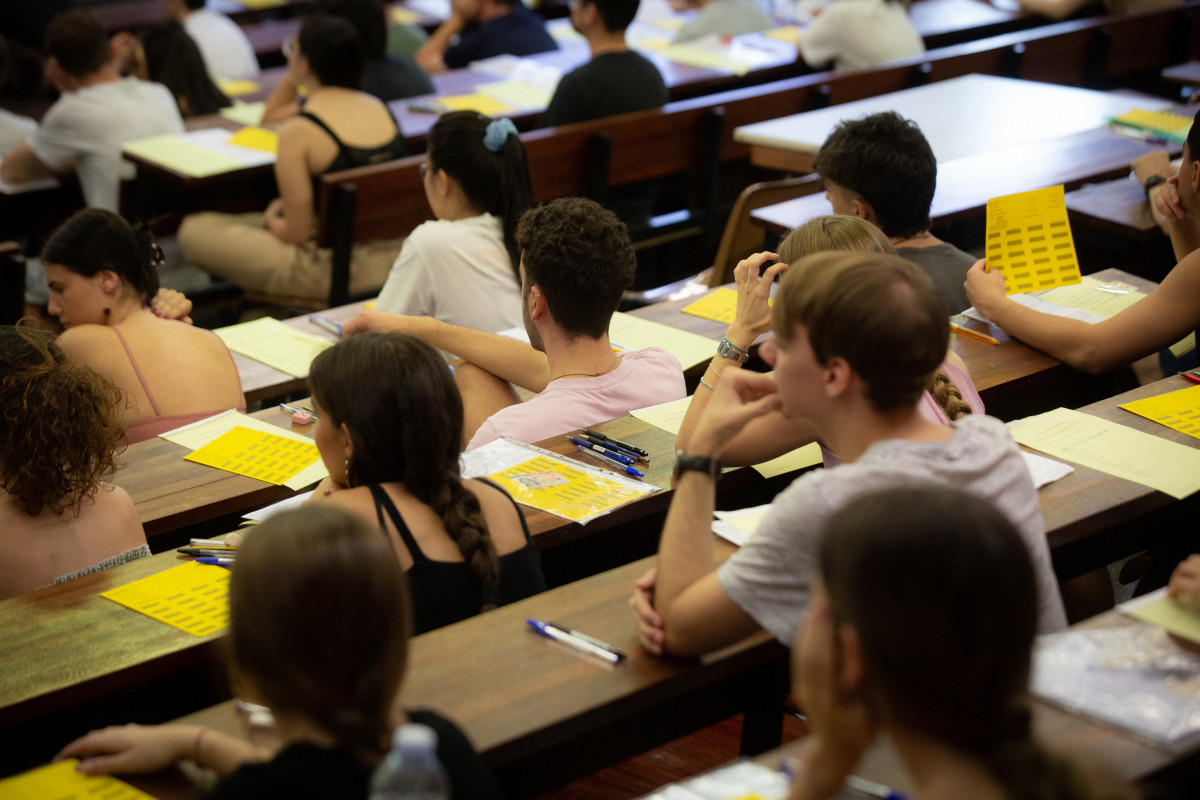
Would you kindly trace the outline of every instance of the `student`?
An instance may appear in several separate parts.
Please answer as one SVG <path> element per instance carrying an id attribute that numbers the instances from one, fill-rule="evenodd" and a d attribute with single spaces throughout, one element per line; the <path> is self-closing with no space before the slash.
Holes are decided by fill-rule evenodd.
<path id="1" fill-rule="evenodd" d="M 532 190 L 525 149 L 510 120 L 493 120 L 472 110 L 445 113 L 431 128 L 421 174 L 427 200 L 437 220 L 420 224 L 406 239 L 375 305 L 390 313 L 429 316 L 448 323 L 489 331 L 505 330 L 521 324 L 518 265 L 520 257 L 514 237 L 518 221 L 532 203 Z"/>
<path id="2" fill-rule="evenodd" d="M 860 217 L 880 228 L 901 256 L 914 262 L 926 272 L 945 297 L 950 313 L 958 313 L 970 306 L 961 284 L 975 257 L 932 235 L 930 209 L 936 188 L 937 162 L 930 146 L 917 125 L 893 112 L 883 112 L 839 123 L 821 146 L 813 162 L 813 169 L 822 176 L 834 213 Z M 858 4 L 861 0 L 849 0 L 850 5 Z"/>
<path id="3" fill-rule="evenodd" d="M 920 485 L 955 485 L 994 502 L 1019 530 L 1035 562 L 1039 595 L 1038 630 L 1049 633 L 1065 626 L 1065 616 L 1050 558 L 1036 491 L 1021 455 L 1001 421 L 971 414 L 951 426 L 927 420 L 917 409 L 924 388 L 946 354 L 949 332 L 944 301 L 919 269 L 902 258 L 872 253 L 819 253 L 791 265 L 779 287 L 773 309 L 775 336 L 762 347 L 763 357 L 776 369 L 773 377 L 740 370 L 726 371 L 676 464 L 677 479 L 659 550 L 657 575 L 644 578 L 631 601 L 647 649 L 682 655 L 706 654 L 738 640 L 762 627 L 784 643 L 793 641 L 809 602 L 818 535 L 831 515 L 866 491 Z M 724 446 L 751 420 L 777 410 L 806 424 L 844 463 L 803 475 L 776 498 L 753 538 L 717 570 L 714 565 L 709 527 Z"/>
<path id="4" fill-rule="evenodd" d="M 699 13 L 679 29 L 674 39 L 675 43 L 683 43 L 706 36 L 731 36 L 768 30 L 776 26 L 753 0 L 676 0 L 671 6 L 680 12 L 694 7 L 699 9 Z"/>
<path id="5" fill-rule="evenodd" d="M 281 196 L 270 203 L 264 214 L 235 215 L 207 212 L 187 216 L 179 229 L 179 240 L 187 259 L 196 265 L 233 282 L 247 290 L 303 300 L 326 299 L 330 290 L 332 251 L 316 247 L 313 179 L 321 174 L 393 160 L 407 153 L 403 136 L 385 104 L 360 91 L 364 50 L 354 27 L 346 20 L 318 13 L 305 18 L 288 58 L 288 76 L 297 85 L 307 87 L 306 110 L 279 126 L 279 152 L 274 169 Z M 400 245 L 394 240 L 357 244 L 352 257 L 350 291 L 359 292 L 381 285 Z"/>
<path id="6" fill-rule="evenodd" d="M 185 118 L 215 114 L 232 104 L 230 100 L 217 86 L 204 68 L 200 52 L 194 41 L 179 24 L 171 22 L 150 29 L 142 36 L 141 49 L 145 59 L 135 68 L 139 76 L 166 86 L 175 98 L 181 114 Z"/>
<path id="7" fill-rule="evenodd" d="M 833 251 L 856 251 L 895 254 L 894 249 L 879 229 L 862 219 L 839 215 L 812 218 L 794 230 L 780 243 L 779 254 L 761 253 L 739 263 L 734 273 L 738 289 L 738 301 L 735 317 L 692 399 L 676 440 L 677 449 L 686 450 L 689 437 L 726 370 L 739 369 L 748 358 L 749 349 L 759 336 L 771 329 L 771 312 L 768 299 L 773 281 L 787 266 L 810 254 Z M 814 432 L 803 421 L 786 419 L 778 410 L 748 423 L 724 449 L 722 459 L 726 465 L 748 465 L 770 460 L 814 441 Z M 965 364 L 952 350 L 947 350 L 945 358 L 924 391 L 918 409 L 922 416 L 935 422 L 950 423 L 969 414 L 983 414 L 984 405 L 973 384 Z M 839 462 L 836 455 L 823 447 L 826 468 Z M 774 257 L 779 262 L 760 274 L 760 267 Z"/>
<path id="8" fill-rule="evenodd" d="M 637 12 L 639 0 L 579 0 L 570 6 L 572 26 L 587 39 L 592 60 L 563 76 L 540 123 L 542 127 L 556 126 L 660 107 L 668 101 L 668 93 L 658 68 L 646 58 L 628 48 L 625 32 Z"/>
<path id="9" fill-rule="evenodd" d="M 925 49 L 923 40 L 912 24 L 907 12 L 908 0 L 837 0 L 815 12 L 811 23 L 798 32 L 798 48 L 803 59 L 814 70 L 825 69 L 830 61 L 838 72 L 867 69 L 881 65 L 889 61 L 923 53 Z"/>
<path id="10" fill-rule="evenodd" d="M 311 365 L 310 383 L 318 419 L 313 436 L 330 476 L 319 485 L 307 503 L 342 506 L 376 526 L 410 578 L 416 633 L 426 632 L 545 590 L 540 559 L 520 509 L 504 491 L 488 481 L 461 479 L 462 404 L 449 369 L 440 354 L 416 338 L 395 333 L 362 335 L 341 342 L 318 355 Z"/>
<path id="11" fill-rule="evenodd" d="M 214 800 L 273 797 L 306 798 L 366 798 L 371 773 L 387 752 L 392 728 L 411 722 L 432 727 L 438 735 L 438 756 L 451 782 L 450 798 L 499 798 L 499 789 L 467 739 L 450 721 L 431 711 L 406 711 L 396 704 L 407 661 L 411 627 L 407 583 L 387 545 L 367 523 L 343 509 L 321 507 L 280 513 L 256 527 L 241 546 L 229 585 L 228 664 L 231 678 L 243 698 L 271 708 L 281 748 L 277 753 L 226 734 L 197 725 L 115 726 L 93 732 L 65 746 L 57 758 L 80 758 L 79 770 L 87 775 L 153 772 L 186 758 L 215 771 L 222 779 L 205 797 Z"/>
<path id="12" fill-rule="evenodd" d="M 208 71 L 214 80 L 256 79 L 260 71 L 253 47 L 244 31 L 232 20 L 220 13 L 206 8 L 206 0 L 162 0 L 163 8 L 168 20 L 180 23 L 198 46 Z"/>
<path id="13" fill-rule="evenodd" d="M 790 800 L 824 800 L 835 795 L 872 743 L 884 736 L 892 743 L 920 798 L 1093 800 L 1137 797 L 1123 781 L 1081 770 L 1041 746 L 1033 737 L 1028 697 L 1033 639 L 1038 627 L 1039 577 L 1020 536 L 1005 515 L 977 496 L 947 487 L 869 492 L 831 516 L 821 538 L 806 620 L 792 650 L 793 690 L 809 722 L 807 745 L 798 762 Z"/>
<path id="14" fill-rule="evenodd" d="M 429 74 L 465 67 L 472 62 L 502 55 L 526 56 L 558 49 L 557 44 L 546 30 L 542 16 L 526 8 L 521 0 L 451 0 L 451 17 L 441 24 L 415 54 L 416 62 Z"/>
<path id="15" fill-rule="evenodd" d="M 132 500 L 124 490 L 107 483 L 117 466 L 116 455 L 123 437 L 119 414 L 122 393 L 111 382 L 88 367 L 68 359 L 49 333 L 22 325 L 0 327 L 0 448 L 0 600 L 149 555 L 145 535 Z"/>
<path id="16" fill-rule="evenodd" d="M 1092 324 L 1041 313 L 1015 303 L 1005 295 L 1003 277 L 998 271 L 988 271 L 984 259 L 977 262 L 966 275 L 965 290 L 976 309 L 1012 336 L 1077 368 L 1097 375 L 1174 345 L 1200 326 L 1200 234 L 1200 125 L 1193 123 L 1183 148 L 1181 167 L 1178 174 L 1147 188 L 1154 198 L 1152 206 L 1168 228 L 1179 262 L 1152 293 L 1109 319 Z M 1141 161 L 1138 175 L 1145 181 L 1170 169 L 1164 158 Z"/>
<path id="17" fill-rule="evenodd" d="M 521 219 L 516 236 L 521 253 L 522 301 L 525 327 L 530 344 L 503 336 L 446 324 L 428 317 L 404 317 L 368 310 L 351 320 L 343 329 L 346 336 L 368 331 L 401 331 L 416 336 L 440 350 L 460 357 L 469 362 L 456 367 L 455 377 L 463 397 L 466 419 L 464 430 L 470 450 L 504 436 L 529 443 L 622 415 L 632 409 L 683 398 L 685 389 L 679 360 L 659 347 L 615 353 L 606 332 L 623 293 L 632 280 L 637 262 L 624 225 L 610 212 L 584 198 L 560 198 L 529 210 Z M 521 404 L 506 381 L 539 394 Z"/>
<path id="18" fill-rule="evenodd" d="M 112 380 L 125 396 L 119 416 L 130 444 L 228 409 L 245 407 L 238 371 L 225 344 L 213 333 L 174 320 L 160 318 L 148 305 L 157 292 L 161 253 L 145 233 L 138 234 L 121 216 L 98 209 L 86 209 L 73 215 L 49 237 L 42 254 L 50 289 L 48 312 L 65 327 L 58 343 L 66 354 Z"/>
<path id="19" fill-rule="evenodd" d="M 165 87 L 132 77 L 122 78 L 110 62 L 109 42 L 102 26 L 90 12 L 81 9 L 65 12 L 52 20 L 46 35 L 46 45 L 51 57 L 47 69 L 50 80 L 63 95 L 47 112 L 33 136 L 3 156 L 0 178 L 11 183 L 20 184 L 73 169 L 78 175 L 87 205 L 113 211 L 117 210 L 120 179 L 133 177 L 134 167 L 120 157 L 123 143 L 160 134 L 183 133 L 183 123 L 174 99 Z"/>

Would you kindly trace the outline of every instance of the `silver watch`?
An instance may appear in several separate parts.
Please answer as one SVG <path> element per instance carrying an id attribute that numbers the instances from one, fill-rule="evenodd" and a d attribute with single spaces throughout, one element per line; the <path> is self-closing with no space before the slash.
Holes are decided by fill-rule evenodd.
<path id="1" fill-rule="evenodd" d="M 740 349 L 735 346 L 727 339 L 722 339 L 717 348 L 716 353 L 720 357 L 735 361 L 740 364 L 744 364 L 749 358 L 749 353 Z"/>

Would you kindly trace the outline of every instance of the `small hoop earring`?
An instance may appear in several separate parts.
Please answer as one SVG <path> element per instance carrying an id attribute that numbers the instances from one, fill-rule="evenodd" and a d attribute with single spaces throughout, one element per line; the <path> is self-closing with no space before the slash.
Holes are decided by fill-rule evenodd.
<path id="1" fill-rule="evenodd" d="M 104 308 L 102 314 L 103 312 L 104 317 L 108 318 L 111 314 L 111 309 L 106 307 L 107 308 Z"/>
<path id="2" fill-rule="evenodd" d="M 344 460 L 344 474 L 347 487 L 351 487 L 352 485 L 350 477 L 350 471 L 351 465 L 349 456 L 346 456 Z"/>

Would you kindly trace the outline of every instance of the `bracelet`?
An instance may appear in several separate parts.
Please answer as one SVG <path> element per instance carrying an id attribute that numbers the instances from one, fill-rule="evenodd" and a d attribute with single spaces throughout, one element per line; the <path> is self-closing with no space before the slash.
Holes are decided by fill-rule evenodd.
<path id="1" fill-rule="evenodd" d="M 202 764 L 200 757 L 200 749 L 202 741 L 209 729 L 205 727 L 201 727 L 198 732 L 194 740 L 193 747 L 192 760 L 198 764 Z"/>
<path id="2" fill-rule="evenodd" d="M 716 390 L 715 385 L 708 383 L 702 376 L 699 382 L 701 386 L 715 392 Z"/>
<path id="3" fill-rule="evenodd" d="M 730 348 L 744 355 L 749 356 L 749 352 L 735 345 L 727 338 L 723 338 L 723 342 Z"/>

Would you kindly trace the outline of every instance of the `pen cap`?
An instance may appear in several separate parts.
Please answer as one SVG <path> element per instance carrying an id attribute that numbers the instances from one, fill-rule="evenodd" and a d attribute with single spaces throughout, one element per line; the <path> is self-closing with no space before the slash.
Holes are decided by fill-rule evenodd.
<path id="1" fill-rule="evenodd" d="M 437 734 L 435 730 L 423 724 L 410 723 L 399 727 L 394 731 L 392 743 L 393 747 L 403 752 L 431 752 L 436 750 L 437 740 Z"/>

